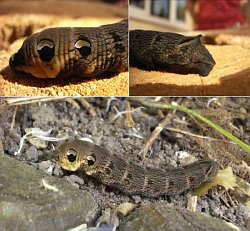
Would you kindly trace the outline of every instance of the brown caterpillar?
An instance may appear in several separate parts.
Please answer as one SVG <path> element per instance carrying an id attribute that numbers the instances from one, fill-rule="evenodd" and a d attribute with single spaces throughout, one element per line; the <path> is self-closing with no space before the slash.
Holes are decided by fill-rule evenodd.
<path id="1" fill-rule="evenodd" d="M 104 184 L 118 189 L 127 194 L 137 194 L 150 197 L 157 197 L 161 195 L 170 195 L 179 194 L 187 190 L 198 187 L 203 183 L 209 181 L 217 174 L 219 167 L 218 163 L 212 160 L 202 161 L 198 161 L 182 167 L 175 168 L 159 169 L 141 166 L 125 160 L 122 156 L 116 154 L 112 154 L 103 148 L 86 141 L 75 140 L 66 142 L 60 146 L 57 152 L 56 160 L 61 167 L 66 170 L 72 171 L 83 170 L 86 174 L 95 178 Z"/>
<path id="2" fill-rule="evenodd" d="M 132 30 L 129 34 L 129 60 L 130 66 L 134 66 L 142 69 L 151 70 L 164 70 L 176 73 L 185 74 L 192 73 L 196 73 L 202 76 L 207 76 L 211 71 L 216 63 L 215 62 L 212 56 L 206 48 L 201 42 L 201 35 L 196 36 L 192 37 L 188 37 L 183 35 L 174 33 L 153 31 L 147 30 Z"/>
<path id="3" fill-rule="evenodd" d="M 76 75 L 84 77 L 90 77 L 99 75 L 105 73 L 118 73 L 127 70 L 128 60 L 128 20 L 123 20 L 117 23 L 95 27 L 83 28 L 79 27 L 71 28 L 69 27 L 53 28 L 46 29 L 27 38 L 18 52 L 12 55 L 9 61 L 9 65 L 13 71 L 29 73 L 35 77 L 40 78 L 55 78 L 59 76 L 63 76 Z"/>

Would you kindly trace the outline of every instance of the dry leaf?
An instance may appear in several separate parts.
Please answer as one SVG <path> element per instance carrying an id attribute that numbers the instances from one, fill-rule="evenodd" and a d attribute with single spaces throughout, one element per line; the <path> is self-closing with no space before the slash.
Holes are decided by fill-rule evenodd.
<path id="1" fill-rule="evenodd" d="M 250 197 L 250 185 L 247 181 L 243 180 L 245 179 L 237 178 L 237 183 L 239 188 L 241 192 L 243 192 Z"/>
<path id="2" fill-rule="evenodd" d="M 208 190 L 216 186 L 223 186 L 226 190 L 231 189 L 235 189 L 233 188 L 237 186 L 236 179 L 236 178 L 234 175 L 231 167 L 228 167 L 222 170 L 219 170 L 218 174 L 213 179 L 211 182 L 206 183 L 195 189 L 193 194 L 199 196 L 201 196 L 207 194 Z"/>
<path id="3" fill-rule="evenodd" d="M 137 205 L 130 203 L 126 202 L 121 204 L 115 209 L 114 213 L 116 213 L 114 214 L 125 216 L 132 212 L 132 211 L 136 206 Z"/>

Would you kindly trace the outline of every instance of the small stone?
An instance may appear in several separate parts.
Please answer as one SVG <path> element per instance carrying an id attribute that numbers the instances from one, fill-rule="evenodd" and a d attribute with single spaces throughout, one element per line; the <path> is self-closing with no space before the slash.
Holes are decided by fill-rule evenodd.
<path id="1" fill-rule="evenodd" d="M 43 170 L 44 172 L 48 173 L 48 170 L 51 165 L 52 165 L 52 162 L 49 160 L 45 161 L 42 161 L 39 165 L 39 169 Z"/>
<path id="2" fill-rule="evenodd" d="M 62 168 L 56 164 L 54 167 L 53 171 L 53 175 L 61 177 L 64 175 Z"/>
<path id="3" fill-rule="evenodd" d="M 50 123 L 55 120 L 55 113 L 53 105 L 48 106 L 44 104 L 38 107 L 36 106 L 30 107 L 30 111 L 31 117 L 34 121 L 33 124 L 34 126 L 34 122 L 36 122 L 40 124 L 42 126 L 38 126 L 42 128 L 43 125 L 47 126 Z"/>
<path id="4" fill-rule="evenodd" d="M 26 156 L 28 161 L 35 162 L 39 161 L 38 160 L 38 154 L 37 149 L 33 146 L 31 146 L 26 152 Z"/>
<path id="5" fill-rule="evenodd" d="M 7 135 L 3 143 L 4 150 L 8 150 L 8 154 L 12 155 L 19 150 L 19 147 L 17 143 L 13 141 L 13 139 L 8 136 Z"/>
<path id="6" fill-rule="evenodd" d="M 141 202 L 141 197 L 137 195 L 136 195 L 134 196 L 133 197 L 134 201 L 137 205 L 138 204 Z"/>
<path id="7" fill-rule="evenodd" d="M 72 175 L 66 176 L 63 178 L 65 179 L 73 185 L 77 187 L 78 188 L 83 185 L 84 185 L 84 180 L 78 176 L 73 174 Z"/>

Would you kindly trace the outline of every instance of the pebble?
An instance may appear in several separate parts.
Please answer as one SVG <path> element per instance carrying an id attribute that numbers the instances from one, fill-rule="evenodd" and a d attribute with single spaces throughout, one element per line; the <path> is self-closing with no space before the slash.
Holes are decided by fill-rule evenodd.
<path id="1" fill-rule="evenodd" d="M 33 146 L 31 146 L 26 152 L 26 156 L 28 161 L 35 162 L 39 161 L 38 160 L 38 153 L 37 149 Z"/>
<path id="2" fill-rule="evenodd" d="M 46 160 L 48 161 L 43 161 L 40 163 L 39 164 L 39 169 L 43 170 L 44 172 L 48 173 L 48 169 L 49 169 L 52 163 L 50 160 Z"/>
<path id="3" fill-rule="evenodd" d="M 83 183 L 85 183 L 83 179 L 76 175 L 73 174 L 71 175 L 63 177 L 69 182 L 73 184 L 71 185 L 73 185 L 78 188 L 80 188 L 78 187 L 85 184 Z"/>

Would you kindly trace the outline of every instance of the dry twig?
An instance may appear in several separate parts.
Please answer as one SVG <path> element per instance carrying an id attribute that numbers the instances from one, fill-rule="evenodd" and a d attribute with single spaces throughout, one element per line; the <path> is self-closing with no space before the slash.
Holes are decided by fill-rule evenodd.
<path id="1" fill-rule="evenodd" d="M 16 105 L 12 119 L 11 126 L 10 127 L 10 131 L 12 131 L 14 127 L 15 123 L 16 114 L 18 106 L 19 105 Z"/>
<path id="2" fill-rule="evenodd" d="M 79 101 L 86 110 L 94 117 L 98 116 L 97 115 L 96 112 L 94 108 L 86 99 L 81 97 L 81 98 L 78 99 Z"/>
<path id="3" fill-rule="evenodd" d="M 158 136 L 161 132 L 174 117 L 176 112 L 176 110 L 173 110 L 172 112 L 167 115 L 165 119 L 162 120 L 159 124 L 154 130 L 151 134 L 149 138 L 147 140 L 144 146 L 140 152 L 139 153 L 140 157 L 141 155 L 142 160 L 144 160 L 147 153 L 150 147 L 154 141 Z M 182 98 L 179 98 L 178 101 L 182 100 Z M 178 103 L 180 103 L 179 101 Z"/>
<path id="4" fill-rule="evenodd" d="M 130 128 L 134 127 L 134 122 L 132 116 L 131 108 L 130 103 L 127 99 L 126 101 L 126 111 L 129 113 L 126 113 L 126 119 L 125 123 L 126 127 Z"/>

